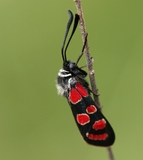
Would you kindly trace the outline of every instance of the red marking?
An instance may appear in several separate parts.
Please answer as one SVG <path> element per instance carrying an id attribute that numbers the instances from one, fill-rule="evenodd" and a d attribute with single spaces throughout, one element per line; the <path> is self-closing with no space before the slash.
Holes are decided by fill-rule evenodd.
<path id="1" fill-rule="evenodd" d="M 86 114 L 82 113 L 84 114 L 77 114 L 77 118 L 76 116 L 77 121 L 80 125 L 84 125 L 90 122 L 90 117 Z"/>
<path id="2" fill-rule="evenodd" d="M 97 108 L 93 105 L 91 105 L 86 108 L 86 112 L 89 114 L 92 114 L 96 112 L 97 110 Z"/>
<path id="3" fill-rule="evenodd" d="M 87 91 L 80 83 L 76 83 L 76 87 L 80 94 L 84 97 L 88 96 L 88 92 Z"/>
<path id="4" fill-rule="evenodd" d="M 86 135 L 89 139 L 94 140 L 106 140 L 108 136 L 108 134 L 107 133 L 99 134 L 92 134 L 86 133 Z"/>
<path id="5" fill-rule="evenodd" d="M 75 104 L 79 102 L 79 100 L 80 102 L 82 98 L 78 91 L 74 88 L 71 88 L 70 92 L 69 93 L 69 99 L 71 102 L 71 103 Z"/>
<path id="6" fill-rule="evenodd" d="M 103 119 L 96 121 L 95 122 L 92 127 L 93 129 L 98 130 L 104 129 L 106 126 L 106 121 Z"/>

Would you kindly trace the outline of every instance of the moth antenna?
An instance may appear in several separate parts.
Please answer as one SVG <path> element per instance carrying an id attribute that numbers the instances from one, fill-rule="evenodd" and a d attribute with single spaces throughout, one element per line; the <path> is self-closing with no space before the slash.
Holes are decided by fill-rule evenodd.
<path id="1" fill-rule="evenodd" d="M 71 11 L 69 10 L 68 9 L 69 18 L 66 28 L 66 32 L 65 33 L 63 42 L 61 50 L 62 57 L 63 61 L 66 61 L 66 58 L 64 48 L 67 37 L 69 30 L 73 21 L 73 15 Z"/>
<path id="2" fill-rule="evenodd" d="M 79 15 L 77 14 L 75 14 L 75 17 L 73 29 L 69 39 L 65 48 L 64 55 L 65 61 L 67 59 L 66 54 L 67 49 L 72 38 L 72 37 L 74 34 L 78 24 L 79 19 Z"/>

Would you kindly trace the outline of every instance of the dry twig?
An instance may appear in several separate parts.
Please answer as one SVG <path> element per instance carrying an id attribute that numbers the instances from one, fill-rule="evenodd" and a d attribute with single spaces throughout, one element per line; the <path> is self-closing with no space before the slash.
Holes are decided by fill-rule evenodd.
<path id="1" fill-rule="evenodd" d="M 91 85 L 91 88 L 94 94 L 93 93 L 94 99 L 94 100 L 100 109 L 101 109 L 100 100 L 99 102 L 98 92 L 95 79 L 94 71 L 92 65 L 92 61 L 90 55 L 88 43 L 88 39 L 85 47 L 85 49 L 86 61 L 88 69 L 89 76 Z M 81 0 L 74 0 L 77 10 L 78 14 L 80 17 L 80 31 L 81 29 L 82 39 L 84 43 L 84 41 L 87 33 L 86 32 L 86 30 L 85 23 L 83 13 L 82 11 Z M 109 160 L 114 160 L 113 152 L 112 151 L 110 147 L 108 148 L 107 149 L 109 157 Z"/>

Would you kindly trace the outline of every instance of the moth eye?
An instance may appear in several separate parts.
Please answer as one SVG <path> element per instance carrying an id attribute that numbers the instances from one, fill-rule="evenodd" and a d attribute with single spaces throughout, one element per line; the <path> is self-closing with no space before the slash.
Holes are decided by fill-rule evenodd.
<path id="1" fill-rule="evenodd" d="M 75 68 L 75 63 L 70 63 L 69 66 L 70 70 L 71 69 Z"/>

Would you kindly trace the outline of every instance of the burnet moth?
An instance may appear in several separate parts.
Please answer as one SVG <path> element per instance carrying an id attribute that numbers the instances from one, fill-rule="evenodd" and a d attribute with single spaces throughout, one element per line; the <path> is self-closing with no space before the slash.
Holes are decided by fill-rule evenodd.
<path id="1" fill-rule="evenodd" d="M 85 141 L 89 144 L 97 146 L 101 146 L 106 147 L 110 146 L 114 143 L 115 137 L 114 131 L 113 130 L 111 126 L 107 120 L 101 112 L 90 95 L 91 91 L 88 82 L 84 79 L 87 75 L 87 73 L 83 70 L 77 66 L 77 64 L 81 57 L 83 53 L 86 43 L 87 36 L 86 36 L 82 51 L 77 61 L 78 62 L 73 62 L 67 59 L 66 53 L 68 46 L 77 27 L 79 19 L 79 15 L 75 14 L 73 29 L 70 36 L 66 46 L 65 45 L 68 33 L 70 29 L 73 19 L 73 15 L 71 11 L 70 10 L 68 11 L 69 15 L 69 19 L 67 25 L 63 43 L 61 51 L 63 61 L 63 65 L 62 69 L 59 70 L 57 78 L 56 86 L 59 94 L 65 97 L 66 97 L 72 111 L 75 121 L 82 136 Z"/>

